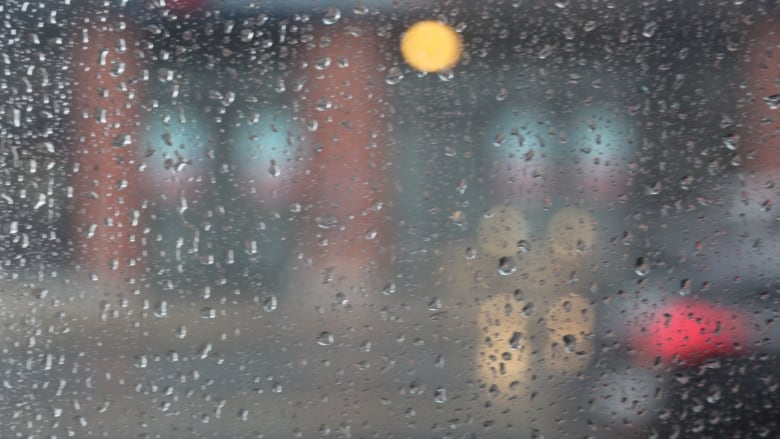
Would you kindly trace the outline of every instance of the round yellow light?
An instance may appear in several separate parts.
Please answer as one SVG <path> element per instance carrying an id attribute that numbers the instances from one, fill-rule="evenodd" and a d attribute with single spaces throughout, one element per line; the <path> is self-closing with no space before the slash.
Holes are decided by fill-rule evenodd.
<path id="1" fill-rule="evenodd" d="M 530 319 L 520 317 L 517 311 L 512 312 L 509 307 L 519 307 L 519 303 L 513 303 L 514 299 L 507 295 L 502 295 L 488 299 L 480 305 L 477 321 L 479 332 L 475 355 L 477 378 L 489 385 L 495 385 L 500 392 L 519 391 L 518 385 L 526 382 L 531 378 L 532 370 L 532 352 L 536 349 L 529 344 L 533 341 L 530 336 Z"/>
<path id="2" fill-rule="evenodd" d="M 439 72 L 453 67 L 460 58 L 462 49 L 460 36 L 450 27 L 438 21 L 428 20 L 418 22 L 411 26 L 402 36 L 401 47 L 402 56 L 409 65 L 418 70 L 426 72 Z"/>

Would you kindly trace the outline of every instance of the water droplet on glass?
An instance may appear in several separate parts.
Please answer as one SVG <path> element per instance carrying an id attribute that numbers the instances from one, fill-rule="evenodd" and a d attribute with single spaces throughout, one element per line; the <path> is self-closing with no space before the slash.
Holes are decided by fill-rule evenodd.
<path id="1" fill-rule="evenodd" d="M 518 241 L 516 246 L 517 248 L 517 252 L 520 253 L 526 253 L 530 251 L 530 245 L 528 241 L 524 240 L 519 240 L 521 241 Z"/>
<path id="2" fill-rule="evenodd" d="M 522 348 L 522 341 L 523 335 L 520 331 L 515 331 L 512 335 L 509 340 L 509 349 L 512 350 L 518 350 Z"/>
<path id="3" fill-rule="evenodd" d="M 274 295 L 268 295 L 263 301 L 263 310 L 266 312 L 271 312 L 276 310 L 277 308 L 278 300 L 277 302 L 277 297 Z"/>
<path id="4" fill-rule="evenodd" d="M 523 306 L 521 310 L 521 315 L 524 317 L 529 317 L 535 313 L 535 305 L 532 303 L 534 302 L 530 302 Z"/>
<path id="5" fill-rule="evenodd" d="M 317 336 L 316 341 L 320 346 L 329 346 L 333 344 L 334 342 L 334 336 L 330 333 L 326 331 L 323 331 Z"/>
<path id="6" fill-rule="evenodd" d="M 565 334 L 562 339 L 565 352 L 570 353 L 575 353 L 577 348 L 577 340 L 575 336 L 571 334 Z"/>
<path id="7" fill-rule="evenodd" d="M 365 239 L 370 240 L 371 240 L 375 239 L 378 233 L 376 229 L 372 228 L 371 228 L 367 230 L 365 234 Z"/>
<path id="8" fill-rule="evenodd" d="M 448 82 L 452 80 L 454 77 L 454 73 L 452 70 L 448 69 L 439 73 L 438 76 L 439 79 L 444 82 Z"/>
<path id="9" fill-rule="evenodd" d="M 680 182 L 680 188 L 683 190 L 690 190 L 690 188 L 694 180 L 692 176 L 688 175 L 683 177 Z"/>
<path id="10" fill-rule="evenodd" d="M 331 215 L 325 215 L 317 218 L 315 220 L 318 227 L 324 229 L 329 229 L 337 225 L 338 221 L 335 216 Z"/>
<path id="11" fill-rule="evenodd" d="M 175 334 L 177 338 L 182 339 L 184 339 L 187 335 L 188 331 L 186 325 L 180 325 L 177 329 Z"/>
<path id="12" fill-rule="evenodd" d="M 780 108 L 780 93 L 778 93 L 762 98 L 762 99 L 769 107 L 770 109 L 775 110 L 779 108 Z"/>
<path id="13" fill-rule="evenodd" d="M 647 276 L 648 275 L 650 271 L 650 267 L 649 263 L 645 260 L 646 259 L 641 257 L 637 259 L 637 260 L 635 268 L 635 272 L 638 276 L 643 277 Z"/>
<path id="14" fill-rule="evenodd" d="M 456 188 L 457 192 L 461 195 L 465 194 L 466 191 L 468 187 L 468 183 L 465 179 L 461 179 L 463 180 L 460 180 Z"/>
<path id="15" fill-rule="evenodd" d="M 318 101 L 315 106 L 315 110 L 322 112 L 328 110 L 332 108 L 332 103 L 329 99 L 325 98 L 323 98 Z"/>
<path id="16" fill-rule="evenodd" d="M 132 142 L 130 134 L 119 134 L 112 139 L 111 144 L 112 146 L 117 148 L 124 147 L 128 145 Z"/>
<path id="17" fill-rule="evenodd" d="M 135 356 L 135 361 L 134 363 L 135 367 L 140 368 L 146 368 L 148 364 L 148 357 L 145 355 L 140 355 L 136 357 Z"/>
<path id="18" fill-rule="evenodd" d="M 506 100 L 506 97 L 507 99 L 509 93 L 507 89 L 502 87 L 498 91 L 496 96 L 496 100 L 500 102 Z"/>
<path id="19" fill-rule="evenodd" d="M 680 283 L 680 288 L 678 292 L 681 296 L 686 296 L 690 294 L 691 290 L 691 285 L 692 283 L 690 279 L 682 279 Z"/>
<path id="20" fill-rule="evenodd" d="M 731 133 L 724 136 L 723 141 L 723 146 L 732 151 L 738 150 L 739 146 L 740 136 L 737 134 Z"/>
<path id="21" fill-rule="evenodd" d="M 400 67 L 394 66 L 389 69 L 386 76 L 385 81 L 387 84 L 392 85 L 398 84 L 404 77 L 404 73 Z"/>
<path id="22" fill-rule="evenodd" d="M 508 256 L 504 257 L 500 257 L 499 262 L 498 273 L 505 276 L 513 273 L 516 271 L 516 267 L 515 263 L 514 258 Z"/>
<path id="23" fill-rule="evenodd" d="M 467 260 L 474 260 L 477 256 L 477 251 L 476 249 L 471 247 L 467 247 L 466 249 L 465 256 Z"/>
<path id="24" fill-rule="evenodd" d="M 383 287 L 382 291 L 381 291 L 383 295 L 391 295 L 395 293 L 396 291 L 396 284 L 393 282 L 389 283 Z"/>
<path id="25" fill-rule="evenodd" d="M 320 70 L 324 70 L 328 68 L 331 64 L 331 58 L 329 57 L 325 57 L 318 59 L 314 64 L 315 69 Z"/>
<path id="26" fill-rule="evenodd" d="M 157 317 L 162 318 L 167 317 L 167 301 L 163 300 L 161 301 L 160 301 L 155 310 L 154 315 Z"/>
<path id="27" fill-rule="evenodd" d="M 642 30 L 642 35 L 647 38 L 652 38 L 655 33 L 657 29 L 658 25 L 655 21 L 648 21 L 644 26 Z"/>
<path id="28" fill-rule="evenodd" d="M 648 187 L 646 192 L 650 195 L 657 195 L 661 193 L 662 189 L 662 184 L 660 180 L 655 182 L 652 186 Z"/>
<path id="29" fill-rule="evenodd" d="M 250 29 L 242 29 L 241 33 L 240 34 L 240 38 L 242 42 L 251 42 L 254 37 L 254 31 Z"/>
<path id="30" fill-rule="evenodd" d="M 332 25 L 336 23 L 340 20 L 341 16 L 341 11 L 337 8 L 332 6 L 327 8 L 323 16 L 322 20 L 323 24 L 328 25 Z"/>
<path id="31" fill-rule="evenodd" d="M 439 387 L 435 390 L 434 395 L 434 401 L 439 404 L 444 404 L 447 400 L 447 394 L 446 389 L 442 387 Z"/>

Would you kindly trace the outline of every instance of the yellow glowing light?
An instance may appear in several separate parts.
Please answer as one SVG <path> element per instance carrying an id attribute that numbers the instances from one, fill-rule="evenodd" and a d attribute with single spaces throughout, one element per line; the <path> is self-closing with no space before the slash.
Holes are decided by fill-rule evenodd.
<path id="1" fill-rule="evenodd" d="M 439 72 L 453 67 L 460 58 L 462 49 L 460 36 L 454 29 L 438 21 L 427 20 L 418 22 L 411 26 L 402 36 L 401 47 L 402 56 L 409 65 L 418 70 L 426 72 Z"/>
<path id="2" fill-rule="evenodd" d="M 532 367 L 531 352 L 535 349 L 530 344 L 529 319 L 520 317 L 517 311 L 508 313 L 508 307 L 517 306 L 513 298 L 503 295 L 486 300 L 480 305 L 477 323 L 479 330 L 478 340 L 476 344 L 476 369 L 477 377 L 488 385 L 495 385 L 500 392 L 518 391 L 518 385 L 528 381 L 531 377 Z"/>

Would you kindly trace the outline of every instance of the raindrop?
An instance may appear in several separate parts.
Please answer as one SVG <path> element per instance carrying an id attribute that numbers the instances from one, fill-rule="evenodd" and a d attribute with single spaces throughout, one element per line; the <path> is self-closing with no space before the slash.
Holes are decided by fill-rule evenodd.
<path id="1" fill-rule="evenodd" d="M 265 298 L 263 302 L 263 310 L 267 312 L 271 312 L 276 310 L 277 308 L 278 300 L 277 302 L 277 297 L 274 295 L 270 295 L 266 297 Z"/>
<path id="2" fill-rule="evenodd" d="M 389 282 L 382 290 L 382 294 L 388 296 L 394 294 L 396 291 L 396 286 L 394 282 Z"/>
<path id="3" fill-rule="evenodd" d="M 336 23 L 340 20 L 341 16 L 341 11 L 337 8 L 332 6 L 328 7 L 323 16 L 322 20 L 323 24 L 328 25 L 332 25 Z"/>
<path id="4" fill-rule="evenodd" d="M 712 404 L 716 403 L 721 400 L 722 394 L 721 389 L 718 385 L 714 384 L 710 386 L 710 387 L 706 398 L 707 402 Z"/>
<path id="5" fill-rule="evenodd" d="M 329 99 L 325 98 L 323 98 L 318 101 L 315 106 L 315 110 L 322 112 L 328 110 L 332 108 L 332 103 Z"/>
<path id="6" fill-rule="evenodd" d="M 465 194 L 466 191 L 468 187 L 468 183 L 466 179 L 461 179 L 458 184 L 456 188 L 456 191 L 461 195 Z"/>
<path id="7" fill-rule="evenodd" d="M 447 396 L 446 389 L 442 387 L 439 387 L 435 390 L 434 395 L 434 401 L 439 404 L 444 404 L 447 400 Z"/>
<path id="8" fill-rule="evenodd" d="M 770 109 L 775 110 L 779 108 L 780 108 L 780 93 L 778 93 L 763 98 L 762 100 L 768 105 Z"/>
<path id="9" fill-rule="evenodd" d="M 324 331 L 317 336 L 316 341 L 318 345 L 323 346 L 329 346 L 333 344 L 334 342 L 334 337 L 330 332 Z"/>
<path id="10" fill-rule="evenodd" d="M 465 256 L 467 260 L 474 260 L 477 256 L 477 251 L 476 249 L 471 247 L 467 247 L 465 252 Z"/>
<path id="11" fill-rule="evenodd" d="M 567 334 L 562 337 L 565 352 L 570 353 L 575 353 L 577 346 L 577 340 L 575 336 L 571 334 Z"/>
<path id="12" fill-rule="evenodd" d="M 331 64 L 331 58 L 329 57 L 324 57 L 314 62 L 314 65 L 315 69 L 320 70 L 324 70 L 328 68 Z"/>
<path id="13" fill-rule="evenodd" d="M 522 348 L 522 341 L 523 335 L 520 331 L 515 331 L 512 335 L 509 340 L 509 346 L 510 350 L 518 350 Z"/>
<path id="14" fill-rule="evenodd" d="M 444 82 L 448 82 L 452 80 L 454 77 L 454 73 L 452 70 L 448 69 L 439 73 L 438 76 L 439 79 Z"/>
<path id="15" fill-rule="evenodd" d="M 117 61 L 113 62 L 111 67 L 109 71 L 109 73 L 112 77 L 116 77 L 120 76 L 125 72 L 126 66 L 124 62 L 115 62 Z"/>
<path id="16" fill-rule="evenodd" d="M 514 273 L 516 270 L 515 260 L 511 257 L 507 256 L 505 257 L 500 257 L 499 262 L 498 273 L 505 276 Z"/>
<path id="17" fill-rule="evenodd" d="M 111 144 L 114 147 L 119 148 L 124 147 L 128 145 L 132 142 L 130 134 L 119 134 L 112 139 Z"/>
<path id="18" fill-rule="evenodd" d="M 162 318 L 167 317 L 168 313 L 167 306 L 167 301 L 163 300 L 158 303 L 158 304 L 155 310 L 154 315 L 157 317 Z"/>
<path id="19" fill-rule="evenodd" d="M 255 34 L 253 33 L 255 32 L 250 29 L 242 29 L 240 38 L 242 42 L 249 42 L 253 39 Z"/>
<path id="20" fill-rule="evenodd" d="M 330 229 L 338 224 L 338 220 L 332 215 L 324 215 L 315 219 L 317 226 L 322 229 Z"/>
<path id="21" fill-rule="evenodd" d="M 657 30 L 658 24 L 654 21 L 648 21 L 644 26 L 642 30 L 642 35 L 647 38 L 649 38 L 653 37 Z"/>
<path id="22" fill-rule="evenodd" d="M 736 151 L 739 147 L 740 136 L 737 134 L 731 133 L 723 137 L 723 146 L 732 151 Z"/>
<path id="23" fill-rule="evenodd" d="M 517 242 L 517 249 L 518 253 L 526 253 L 531 250 L 530 249 L 530 244 L 525 240 L 521 240 Z"/>
<path id="24" fill-rule="evenodd" d="M 643 277 L 647 276 L 650 271 L 650 266 L 648 262 L 642 256 L 636 260 L 635 272 L 638 276 Z"/>
<path id="25" fill-rule="evenodd" d="M 648 187 L 646 192 L 650 195 L 657 195 L 661 193 L 662 189 L 662 184 L 660 180 L 655 182 L 652 186 Z"/>
<path id="26" fill-rule="evenodd" d="M 386 76 L 385 81 L 387 84 L 392 85 L 398 84 L 403 78 L 404 74 L 401 68 L 394 66 L 389 69 Z"/>
<path id="27" fill-rule="evenodd" d="M 694 180 L 693 176 L 687 175 L 682 178 L 680 182 L 680 188 L 683 190 L 690 190 L 690 188 Z"/>
<path id="28" fill-rule="evenodd" d="M 680 283 L 680 288 L 678 292 L 681 296 L 686 296 L 690 294 L 691 290 L 691 285 L 692 283 L 690 279 L 682 279 Z"/>
<path id="29" fill-rule="evenodd" d="M 365 235 L 365 239 L 370 240 L 371 240 L 375 239 L 378 233 L 376 229 L 374 228 L 370 228 L 366 231 Z"/>

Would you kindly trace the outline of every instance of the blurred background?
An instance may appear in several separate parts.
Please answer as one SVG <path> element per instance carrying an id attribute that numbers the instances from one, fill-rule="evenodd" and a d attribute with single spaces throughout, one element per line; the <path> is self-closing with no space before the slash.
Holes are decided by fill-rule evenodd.
<path id="1" fill-rule="evenodd" d="M 780 252 L 775 180 L 780 177 L 780 143 L 775 132 L 780 96 L 776 2 L 438 1 L 67 0 L 52 2 L 11 2 L 1 6 L 0 141 L 0 432 L 2 437 L 286 438 L 290 437 L 513 438 L 778 437 L 777 313 L 780 281 L 774 272 Z M 422 72 L 401 46 L 412 25 L 425 19 L 440 23 L 459 41 L 457 60 Z"/>

